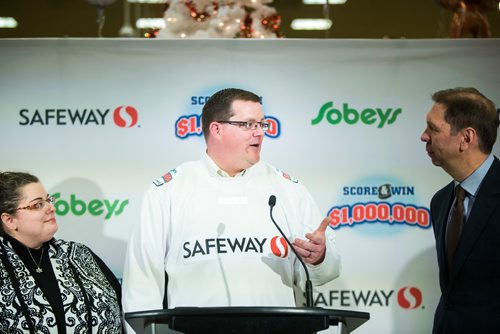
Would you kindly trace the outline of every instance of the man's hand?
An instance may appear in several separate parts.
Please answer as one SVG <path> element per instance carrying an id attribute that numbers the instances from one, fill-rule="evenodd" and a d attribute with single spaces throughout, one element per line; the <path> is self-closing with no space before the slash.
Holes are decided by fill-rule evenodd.
<path id="1" fill-rule="evenodd" d="M 320 264 L 324 260 L 326 249 L 326 239 L 325 232 L 331 221 L 331 217 L 327 217 L 323 219 L 323 220 L 315 231 L 311 233 L 307 233 L 305 236 L 307 240 L 296 238 L 292 244 L 295 250 L 301 257 L 304 262 L 315 265 Z"/>

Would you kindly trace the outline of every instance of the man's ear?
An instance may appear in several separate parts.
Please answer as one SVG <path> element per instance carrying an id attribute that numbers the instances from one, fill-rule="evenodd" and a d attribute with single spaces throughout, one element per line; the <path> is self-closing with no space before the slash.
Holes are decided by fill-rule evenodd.
<path id="1" fill-rule="evenodd" d="M 465 149 L 470 147 L 472 145 L 478 145 L 478 141 L 477 134 L 475 129 L 471 127 L 464 128 L 466 129 L 461 130 L 462 134 L 462 138 L 460 144 L 461 149 Z"/>
<path id="2" fill-rule="evenodd" d="M 221 129 L 220 124 L 216 122 L 212 122 L 209 127 L 210 134 L 215 137 L 219 136 L 220 134 Z"/>

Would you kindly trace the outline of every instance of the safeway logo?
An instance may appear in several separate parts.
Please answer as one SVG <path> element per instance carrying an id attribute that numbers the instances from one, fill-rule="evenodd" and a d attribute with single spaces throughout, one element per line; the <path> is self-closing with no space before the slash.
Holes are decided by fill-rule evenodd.
<path id="1" fill-rule="evenodd" d="M 138 120 L 138 113 L 136 109 L 134 107 L 130 106 L 123 106 L 123 105 L 118 107 L 114 110 L 113 117 L 114 123 L 118 126 L 124 128 L 130 128 L 136 125 Z"/>
<path id="2" fill-rule="evenodd" d="M 190 259 L 203 257 L 226 256 L 225 254 L 244 254 L 250 256 L 257 254 L 262 254 L 266 256 L 281 258 L 288 258 L 289 253 L 287 243 L 283 237 L 279 236 L 273 236 L 269 238 L 255 237 L 223 237 L 203 238 L 192 240 L 186 240 L 183 244 L 183 259 Z"/>
<path id="3" fill-rule="evenodd" d="M 394 290 L 377 290 L 373 289 L 361 290 L 353 290 L 349 289 L 341 290 L 332 290 L 316 294 L 315 301 L 315 306 L 323 307 L 322 306 L 337 308 L 338 307 L 389 307 L 396 302 L 399 307 L 409 310 L 424 309 L 422 293 L 419 288 L 412 286 L 405 286 L 396 291 Z"/>
<path id="4" fill-rule="evenodd" d="M 398 303 L 402 308 L 407 309 L 415 309 L 422 305 L 422 293 L 419 288 L 413 287 L 403 287 L 398 291 L 397 298 Z"/>
<path id="5" fill-rule="evenodd" d="M 111 116 L 115 125 L 121 128 L 131 128 L 138 125 L 138 110 L 132 106 L 122 105 L 114 109 L 113 114 L 109 108 L 70 108 L 20 109 L 19 114 L 20 119 L 18 124 L 22 126 L 105 126 Z"/>
<path id="6" fill-rule="evenodd" d="M 288 254 L 288 246 L 285 239 L 280 236 L 276 236 L 271 239 L 270 245 L 272 253 L 276 256 L 282 258 L 286 258 Z"/>

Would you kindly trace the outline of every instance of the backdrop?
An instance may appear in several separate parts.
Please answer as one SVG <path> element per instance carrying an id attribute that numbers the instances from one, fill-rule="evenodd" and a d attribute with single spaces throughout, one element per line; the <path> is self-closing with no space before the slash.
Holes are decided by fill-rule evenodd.
<path id="1" fill-rule="evenodd" d="M 150 182 L 186 160 L 199 159 L 205 148 L 200 125 L 201 110 L 207 98 L 221 87 L 239 87 L 253 91 L 262 96 L 265 115 L 272 124 L 264 143 L 262 158 L 298 179 L 308 187 L 325 215 L 331 215 L 343 263 L 342 277 L 315 291 L 316 306 L 370 312 L 372 318 L 355 333 L 429 333 L 439 293 L 434 241 L 428 209 L 433 193 L 450 181 L 450 177 L 430 162 L 420 136 L 426 125 L 425 117 L 432 104 L 430 96 L 436 90 L 460 86 L 474 86 L 500 105 L 500 83 L 498 79 L 500 40 L 172 40 L 122 39 L 25 39 L 20 40 L 0 40 L 0 128 L 1 150 L 0 170 L 19 170 L 31 172 L 40 177 L 48 192 L 57 196 L 58 237 L 87 244 L 121 277 L 126 245 L 132 226 L 138 219 L 141 199 Z M 500 149 L 497 143 L 494 152 L 499 155 Z"/>

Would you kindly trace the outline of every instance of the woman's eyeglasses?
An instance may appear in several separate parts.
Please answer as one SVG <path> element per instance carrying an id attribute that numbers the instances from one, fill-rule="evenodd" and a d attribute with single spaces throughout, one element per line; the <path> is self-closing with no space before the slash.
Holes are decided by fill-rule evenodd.
<path id="1" fill-rule="evenodd" d="M 23 207 L 17 208 L 16 211 L 19 210 L 41 210 L 46 207 L 47 204 L 55 204 L 56 200 L 57 199 L 53 196 L 49 196 L 47 199 L 43 200 L 41 200 L 33 204 Z"/>

